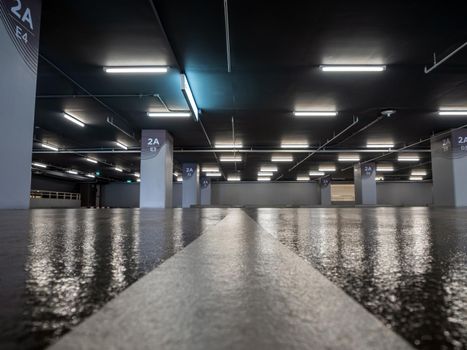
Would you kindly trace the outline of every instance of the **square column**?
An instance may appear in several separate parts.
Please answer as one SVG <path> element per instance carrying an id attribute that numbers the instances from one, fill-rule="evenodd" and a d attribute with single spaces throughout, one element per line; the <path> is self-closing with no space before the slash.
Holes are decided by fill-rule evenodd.
<path id="1" fill-rule="evenodd" d="M 141 146 L 140 189 L 140 208 L 172 208 L 173 169 L 173 140 L 170 134 L 164 130 L 142 130 Z"/>
<path id="2" fill-rule="evenodd" d="M 211 179 L 207 177 L 203 177 L 200 179 L 201 187 L 201 205 L 211 205 Z"/>
<path id="3" fill-rule="evenodd" d="M 34 121 L 36 98 L 37 66 L 39 46 L 41 11 L 41 0 L 23 0 L 20 7 L 18 1 L 6 1 L 0 0 L 0 7 L 0 102 L 0 159 L 2 163 L 2 169 L 0 173 L 0 209 L 28 209 L 30 204 L 31 173 Z"/>
<path id="4" fill-rule="evenodd" d="M 320 179 L 319 182 L 320 200 L 320 204 L 323 206 L 330 206 L 332 205 L 331 194 L 331 176 L 327 176 Z"/>
<path id="5" fill-rule="evenodd" d="M 198 164 L 194 163 L 183 163 L 183 174 L 182 197 L 182 208 L 189 208 L 193 205 L 200 205 L 200 169 Z"/>
<path id="6" fill-rule="evenodd" d="M 432 168 L 433 182 L 433 202 L 435 206 L 463 207 L 467 205 L 467 130 L 463 129 L 454 131 L 449 134 L 439 135 L 432 136 L 431 142 Z"/>
<path id="7" fill-rule="evenodd" d="M 365 164 L 358 164 L 354 165 L 354 173 L 355 195 L 355 203 L 362 205 L 377 205 L 376 178 L 375 179 L 376 172 L 376 167 L 375 163 L 367 163 Z"/>

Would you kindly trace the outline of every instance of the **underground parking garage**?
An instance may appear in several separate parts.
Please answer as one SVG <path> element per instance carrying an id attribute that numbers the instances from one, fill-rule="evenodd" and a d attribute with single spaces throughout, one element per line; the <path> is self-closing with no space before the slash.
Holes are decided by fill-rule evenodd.
<path id="1" fill-rule="evenodd" d="M 467 345 L 467 110 L 465 19 L 459 3 L 405 2 L 292 1 L 287 3 L 258 1 L 119 0 L 115 1 L 0 0 L 0 349 L 464 349 Z"/>

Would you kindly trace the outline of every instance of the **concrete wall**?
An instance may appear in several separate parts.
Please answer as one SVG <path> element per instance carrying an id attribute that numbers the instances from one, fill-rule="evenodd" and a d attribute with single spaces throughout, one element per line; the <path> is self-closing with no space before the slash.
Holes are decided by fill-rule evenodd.
<path id="1" fill-rule="evenodd" d="M 34 190 L 55 191 L 58 192 L 73 192 L 78 193 L 80 192 L 79 188 L 79 184 L 75 182 L 67 181 L 36 175 L 32 175 L 31 184 L 31 189 Z"/>
<path id="2" fill-rule="evenodd" d="M 433 198 L 432 191 L 433 187 L 432 183 L 426 182 L 379 182 L 377 185 L 377 203 L 380 205 L 402 205 L 406 206 L 431 205 L 433 202 Z"/>
<path id="3" fill-rule="evenodd" d="M 300 183 L 294 182 L 272 183 L 244 182 L 240 183 L 212 183 L 212 205 L 247 205 L 256 206 L 319 205 L 318 185 L 314 183 Z M 432 184 L 425 182 L 383 182 L 377 184 L 377 194 L 378 204 L 387 205 L 423 206 L 432 204 Z M 113 183 L 102 186 L 103 198 L 103 206 L 114 207 L 139 207 L 139 184 Z M 182 207 L 182 183 L 174 183 L 173 190 L 173 207 Z"/>
<path id="4" fill-rule="evenodd" d="M 320 201 L 318 187 L 317 183 L 286 182 L 278 183 L 244 182 L 240 183 L 225 183 L 212 183 L 212 205 L 240 205 L 263 206 L 307 205 L 319 205 Z"/>
<path id="5" fill-rule="evenodd" d="M 31 198 L 30 201 L 30 207 L 31 209 L 38 208 L 80 208 L 81 206 L 81 200 L 58 199 L 46 198 Z"/>

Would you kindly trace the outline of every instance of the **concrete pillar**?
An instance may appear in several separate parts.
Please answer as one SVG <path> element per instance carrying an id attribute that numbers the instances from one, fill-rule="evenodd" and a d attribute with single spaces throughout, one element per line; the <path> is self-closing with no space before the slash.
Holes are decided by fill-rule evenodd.
<path id="1" fill-rule="evenodd" d="M 140 208 L 172 208 L 173 168 L 173 140 L 170 134 L 164 130 L 142 130 L 141 146 L 140 189 Z"/>
<path id="2" fill-rule="evenodd" d="M 201 204 L 204 205 L 211 205 L 211 179 L 207 177 L 203 177 L 200 179 L 201 187 Z"/>
<path id="3" fill-rule="evenodd" d="M 200 169 L 198 164 L 194 163 L 183 163 L 183 174 L 182 197 L 182 208 L 188 208 L 193 205 L 200 205 Z"/>
<path id="4" fill-rule="evenodd" d="M 3 167 L 0 173 L 0 209 L 29 209 L 31 178 L 32 143 L 33 138 L 38 54 L 40 32 L 41 0 L 24 0 L 20 3 L 16 1 L 0 0 L 0 159 Z"/>
<path id="5" fill-rule="evenodd" d="M 319 203 L 323 206 L 328 206 L 332 205 L 331 194 L 331 176 L 327 176 L 322 178 L 319 180 L 319 186 L 321 203 Z"/>
<path id="6" fill-rule="evenodd" d="M 433 202 L 435 206 L 441 206 L 458 207 L 467 206 L 467 130 L 461 129 L 452 132 L 448 134 L 433 136 L 431 140 L 432 169 L 433 181 Z"/>
<path id="7" fill-rule="evenodd" d="M 375 176 L 376 174 L 376 167 L 375 163 L 367 163 L 365 164 L 358 164 L 354 165 L 354 170 L 355 204 L 366 205 L 377 205 L 376 180 Z"/>

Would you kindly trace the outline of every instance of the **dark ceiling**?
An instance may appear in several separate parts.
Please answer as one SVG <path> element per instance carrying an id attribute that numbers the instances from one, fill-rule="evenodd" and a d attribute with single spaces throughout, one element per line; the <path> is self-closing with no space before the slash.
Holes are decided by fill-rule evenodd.
<path id="1" fill-rule="evenodd" d="M 81 150 L 77 153 L 34 153 L 34 160 L 64 169 L 74 168 L 84 172 L 101 171 L 104 180 L 124 181 L 140 168 L 138 153 L 95 153 L 113 148 L 117 140 L 137 149 L 141 128 L 166 129 L 174 136 L 176 169 L 185 161 L 216 164 L 213 152 L 181 152 L 181 150 L 210 150 L 202 125 L 212 142 L 232 142 L 232 135 L 248 149 L 264 151 L 243 154 L 243 163 L 221 165 L 225 175 L 239 171 L 243 180 L 255 180 L 260 166 L 269 163 L 273 151 L 279 149 L 282 141 L 307 141 L 311 148 L 318 147 L 346 128 L 358 117 L 357 123 L 327 146 L 326 150 L 364 150 L 368 141 L 391 141 L 400 148 L 428 138 L 434 133 L 467 124 L 467 117 L 439 117 L 435 112 L 442 107 L 467 107 L 467 48 L 429 74 L 424 74 L 424 66 L 431 65 L 434 52 L 441 58 L 467 40 L 467 22 L 458 2 L 406 1 L 289 1 L 285 2 L 232 0 L 228 2 L 232 72 L 228 72 L 223 0 L 196 1 L 188 0 L 83 0 L 77 1 L 43 0 L 39 69 L 35 127 L 35 150 L 40 150 L 39 141 L 54 144 L 65 150 Z M 278 164 L 280 180 L 292 180 L 323 162 L 336 162 L 339 170 L 333 176 L 337 179 L 352 180 L 351 164 L 337 163 L 338 153 L 319 153 L 311 156 L 292 171 L 288 171 L 294 163 Z M 186 73 L 201 112 L 201 124 L 191 119 L 152 119 L 146 116 L 147 111 L 165 111 L 165 105 L 174 110 L 187 110 L 188 106 L 180 89 L 179 76 L 181 72 Z M 319 70 L 320 64 L 383 64 L 388 67 L 383 73 L 327 74 Z M 171 67 L 166 75 L 108 75 L 103 70 L 103 66 L 162 65 Z M 380 161 L 394 162 L 396 171 L 386 177 L 405 180 L 413 167 L 430 168 L 430 153 L 420 153 L 420 163 L 400 164 L 396 154 L 385 155 Z M 340 113 L 334 118 L 294 118 L 292 111 L 334 109 Z M 72 112 L 87 124 L 86 128 L 76 127 L 62 118 L 63 111 Z M 378 118 L 383 109 L 394 109 L 398 112 L 389 118 Z M 102 163 L 95 165 L 85 162 L 86 150 Z M 132 138 L 106 122 L 111 116 Z M 362 162 L 384 154 L 380 153 L 361 153 Z M 429 150 L 429 142 L 414 145 L 414 150 Z M 294 162 L 300 161 L 308 153 L 294 153 Z M 126 169 L 123 174 L 113 172 L 112 164 Z"/>

